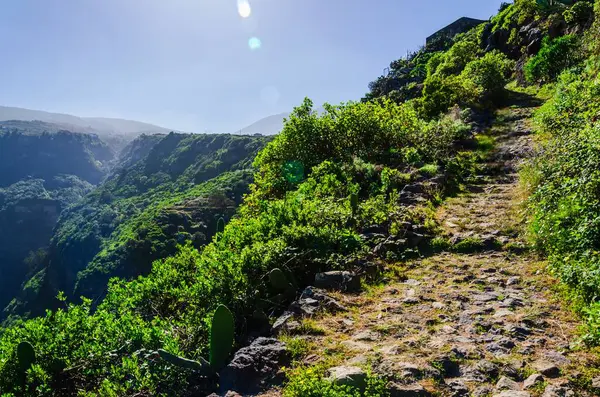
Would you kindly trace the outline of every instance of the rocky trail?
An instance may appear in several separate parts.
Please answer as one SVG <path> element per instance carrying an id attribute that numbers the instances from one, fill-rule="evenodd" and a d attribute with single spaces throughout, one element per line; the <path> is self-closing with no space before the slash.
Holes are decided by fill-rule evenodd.
<path id="1" fill-rule="evenodd" d="M 371 368 L 374 373 L 390 380 L 389 389 L 392 396 L 461 396 L 520 397 L 591 396 L 600 394 L 599 364 L 590 353 L 578 348 L 578 328 L 580 321 L 561 300 L 557 291 L 557 283 L 547 272 L 545 263 L 528 252 L 520 236 L 523 227 L 522 202 L 517 171 L 521 162 L 532 153 L 532 139 L 529 124 L 533 107 L 520 105 L 501 110 L 490 132 L 496 142 L 494 150 L 477 183 L 467 187 L 467 192 L 448 200 L 438 209 L 437 218 L 454 249 L 398 264 L 388 263 L 391 275 L 385 285 L 371 287 L 359 294 L 331 294 L 346 310 L 287 323 L 282 338 L 301 340 L 308 348 L 298 357 L 302 364 L 327 366 L 332 380 L 339 383 L 360 384 L 366 376 L 365 368 Z M 264 395 L 279 396 L 278 389 Z"/>

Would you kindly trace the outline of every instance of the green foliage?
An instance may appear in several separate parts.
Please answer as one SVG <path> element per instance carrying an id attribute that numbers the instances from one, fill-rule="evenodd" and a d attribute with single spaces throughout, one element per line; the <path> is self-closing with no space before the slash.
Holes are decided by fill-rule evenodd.
<path id="1" fill-rule="evenodd" d="M 386 74 L 382 75 L 376 80 L 369 84 L 369 91 L 363 99 L 363 101 L 373 100 L 379 98 L 386 97 L 397 103 L 401 103 L 421 96 L 421 84 L 427 75 L 429 60 L 437 56 L 440 51 L 445 51 L 452 45 L 452 41 L 445 37 L 441 37 L 433 43 L 431 43 L 404 58 L 391 62 Z"/>
<path id="2" fill-rule="evenodd" d="M 39 347 L 39 383 L 36 387 L 28 377 L 27 387 L 122 395 L 143 391 L 155 395 L 185 395 L 190 372 L 210 350 L 211 338 L 226 335 L 225 331 L 211 332 L 212 308 L 225 304 L 237 318 L 244 319 L 259 310 L 266 311 L 280 306 L 263 277 L 285 263 L 286 285 L 305 286 L 312 282 L 317 272 L 343 268 L 348 258 L 366 252 L 359 234 L 365 226 L 398 224 L 414 215 L 398 209 L 398 190 L 411 180 L 417 169 L 406 161 L 408 156 L 444 173 L 450 166 L 449 175 L 461 173 L 466 168 L 457 167 L 455 141 L 467 138 L 468 126 L 449 117 L 429 122 L 419 119 L 410 104 L 401 105 L 385 100 L 378 103 L 345 104 L 329 108 L 324 115 L 313 114 L 308 101 L 291 116 L 282 132 L 257 156 L 257 180 L 237 215 L 228 222 L 219 237 L 198 251 L 189 241 L 164 258 L 155 260 L 146 275 L 132 280 L 114 279 L 109 283 L 107 295 L 92 314 L 90 300 L 85 299 L 82 305 L 72 305 L 24 322 L 17 321 L 0 336 L 0 389 L 15 393 L 14 364 L 4 359 L 24 339 Z M 134 162 L 127 173 L 118 173 L 103 186 L 113 195 L 111 204 L 101 204 L 102 211 L 90 211 L 92 224 L 101 218 L 115 225 L 107 228 L 105 244 L 115 252 L 130 239 L 142 236 L 155 247 L 161 243 L 160 227 L 150 227 L 161 212 L 187 199 L 196 198 L 217 185 L 211 181 L 191 187 L 169 184 L 157 173 L 151 174 L 157 186 L 146 191 L 143 169 L 157 167 L 146 160 L 142 169 Z M 102 194 L 98 192 L 67 214 L 57 234 L 62 256 L 77 241 L 97 229 L 83 216 L 73 223 L 72 214 L 82 214 L 89 202 L 100 202 Z M 75 376 L 64 378 L 52 368 L 54 358 L 73 368 Z M 302 178 L 286 178 L 289 169 L 285 164 L 301 164 Z M 52 268 L 40 274 L 42 290 Z M 123 215 L 120 211 L 127 208 L 138 211 L 138 216 Z M 170 146 L 187 153 L 172 136 Z M 227 350 L 212 360 L 222 365 Z M 354 207 L 348 198 L 354 194 L 359 200 Z M 162 353 L 168 359 L 154 360 L 153 355 Z M 108 248 L 100 257 L 110 259 Z M 158 150 L 155 143 L 148 151 Z M 176 156 L 171 163 L 180 163 Z"/>
<path id="3" fill-rule="evenodd" d="M 482 57 L 467 64 L 464 70 L 461 74 L 467 85 L 474 85 L 477 92 L 477 100 L 487 101 L 493 104 L 499 104 L 504 99 L 506 91 L 505 86 L 510 80 L 515 64 L 514 62 L 509 60 L 505 55 L 497 51 L 493 51 L 487 53 Z"/>
<path id="4" fill-rule="evenodd" d="M 600 332 L 598 326 L 597 302 L 600 295 L 600 279 L 598 271 L 600 267 L 600 258 L 597 254 L 600 248 L 600 207 L 598 193 L 600 186 L 600 156 L 598 150 L 600 143 L 600 126 L 598 122 L 600 86 L 593 67 L 586 71 L 578 70 L 567 71 L 560 75 L 553 97 L 537 111 L 535 119 L 537 129 L 544 142 L 542 150 L 522 172 L 522 177 L 531 192 L 529 203 L 530 221 L 530 234 L 537 249 L 549 256 L 552 270 L 570 289 L 572 297 L 588 320 L 588 335 L 586 340 L 591 343 L 600 343 Z"/>
<path id="5" fill-rule="evenodd" d="M 306 174 L 310 174 L 315 166 L 327 160 L 337 162 L 350 162 L 354 156 L 371 163 L 402 162 L 397 150 L 415 149 L 423 159 L 435 159 L 442 162 L 450 154 L 448 142 L 456 139 L 466 131 L 460 125 L 444 121 L 428 123 L 418 118 L 416 111 L 410 104 L 399 105 L 386 99 L 377 102 L 357 103 L 350 103 L 337 106 L 326 105 L 324 114 L 318 115 L 312 111 L 312 102 L 307 99 L 302 106 L 296 108 L 285 125 L 283 130 L 257 157 L 254 163 L 259 172 L 256 177 L 256 198 L 281 197 L 285 191 L 295 188 L 298 183 L 290 183 L 286 177 L 286 164 L 292 161 L 301 163 Z"/>
<path id="6" fill-rule="evenodd" d="M 210 364 L 213 369 L 217 370 L 223 367 L 228 359 L 232 349 L 234 341 L 234 335 L 235 327 L 233 315 L 229 309 L 223 305 L 219 305 L 216 310 L 213 316 L 210 333 Z"/>
<path id="7" fill-rule="evenodd" d="M 598 65 L 598 55 L 600 55 L 600 0 L 595 0 L 593 8 L 593 13 L 592 17 L 594 21 L 591 27 L 587 31 L 585 35 L 585 43 L 587 48 L 591 55 L 595 55 L 595 68 L 597 72 L 600 68 Z M 593 56 L 590 61 L 594 59 Z"/>
<path id="8" fill-rule="evenodd" d="M 198 249 L 209 242 L 217 230 L 219 218 L 230 218 L 246 193 L 252 180 L 251 161 L 260 148 L 264 146 L 270 138 L 222 135 L 170 134 L 139 137 L 126 148 L 117 168 L 101 186 L 78 203 L 62 213 L 52 241 L 47 262 L 51 264 L 45 273 L 37 297 L 24 291 L 10 305 L 7 313 L 41 315 L 46 308 L 56 308 L 53 297 L 62 289 L 71 301 L 83 296 L 95 298 L 103 294 L 109 279 L 115 276 L 129 278 L 149 272 L 153 261 L 175 254 L 178 246 L 190 242 Z"/>
<path id="9" fill-rule="evenodd" d="M 83 180 L 93 184 L 99 183 L 107 171 L 107 163 L 113 159 L 114 153 L 95 135 L 82 134 L 61 130 L 57 130 L 55 125 L 45 123 L 37 121 L 9 121 L 0 123 L 0 188 L 32 177 L 37 179 L 50 180 L 59 175 L 72 174 Z M 49 157 L 48 153 L 54 154 Z"/>
<path id="10" fill-rule="evenodd" d="M 283 393 L 283 397 L 368 397 L 385 397 L 389 396 L 389 392 L 386 387 L 386 382 L 380 378 L 369 374 L 367 378 L 366 386 L 365 390 L 360 390 L 354 387 L 347 386 L 335 385 L 325 378 L 325 369 L 320 365 L 315 367 L 299 367 L 288 372 L 289 381 L 285 386 Z"/>
<path id="11" fill-rule="evenodd" d="M 492 30 L 494 32 L 500 29 L 509 30 L 514 26 L 523 26 L 529 21 L 535 18 L 538 14 L 539 9 L 536 0 L 515 0 L 514 3 L 501 8 L 498 14 L 491 18 Z"/>
<path id="12" fill-rule="evenodd" d="M 563 12 L 564 20 L 569 24 L 579 24 L 588 21 L 593 13 L 593 6 L 592 2 L 587 1 L 579 1 L 569 8 Z"/>
<path id="13" fill-rule="evenodd" d="M 528 82 L 533 83 L 546 83 L 555 81 L 561 72 L 566 69 L 575 65 L 581 61 L 580 46 L 580 39 L 572 35 L 568 35 L 551 40 L 548 36 L 544 38 L 541 49 L 538 54 L 531 58 L 525 65 L 525 75 Z"/>
<path id="14" fill-rule="evenodd" d="M 544 9 L 549 9 L 555 7 L 559 5 L 571 5 L 576 0 L 536 0 L 539 7 L 543 8 Z"/>
<path id="15" fill-rule="evenodd" d="M 456 105 L 479 108 L 488 107 L 499 104 L 505 97 L 505 85 L 509 82 L 515 62 L 510 61 L 505 55 L 497 51 L 488 52 L 482 58 L 466 55 L 471 51 L 477 52 L 477 43 L 467 37 L 464 42 L 459 42 L 452 47 L 450 51 L 434 61 L 440 64 L 430 66 L 430 73 L 425 81 L 422 101 L 421 103 L 423 112 L 430 117 L 447 111 L 451 106 Z M 455 47 L 460 47 L 454 52 Z"/>
<path id="16" fill-rule="evenodd" d="M 402 188 L 424 176 L 442 175 L 449 181 L 433 194 L 438 198 L 467 180 L 477 168 L 476 162 L 493 143 L 479 138 L 479 151 L 467 152 L 458 145 L 472 139 L 469 126 L 459 120 L 465 115 L 457 109 L 442 117 L 455 104 L 480 108 L 495 106 L 501 101 L 514 64 L 499 52 L 482 52 L 482 26 L 456 38 L 450 43 L 438 43 L 392 64 L 390 75 L 377 81 L 367 102 L 326 105 L 323 113 L 315 112 L 309 99 L 292 112 L 281 133 L 266 145 L 266 138 L 172 134 L 140 138 L 126 149 L 117 169 L 97 190 L 63 213 L 43 269 L 36 268 L 22 295 L 9 309 L 27 313 L 34 306 L 26 304 L 32 294 L 38 302 L 56 302 L 56 310 L 26 321 L 16 321 L 0 333 L 0 389 L 4 393 L 23 394 L 22 385 L 15 382 L 19 368 L 13 357 L 17 344 L 26 339 L 36 346 L 36 361 L 25 378 L 25 392 L 35 396 L 54 393 L 91 395 L 184 395 L 203 392 L 206 380 L 193 371 L 204 371 L 207 353 L 213 369 L 221 367 L 230 354 L 234 333 L 234 317 L 242 334 L 247 319 L 284 310 L 290 297 L 286 292 L 311 284 L 317 272 L 346 268 L 370 252 L 360 235 L 373 225 L 396 234 L 407 220 L 435 231 L 433 203 L 408 208 L 400 205 Z M 332 385 L 325 377 L 325 368 L 297 368 L 288 372 L 289 380 L 283 391 L 285 396 L 386 396 L 385 381 L 369 375 L 366 391 Z M 539 117 L 566 126 L 588 126 L 595 104 L 583 109 L 568 97 L 576 94 L 575 79 L 564 79 L 564 103 L 541 111 Z M 503 9 L 493 24 L 507 27 L 538 16 L 534 1 L 522 0 Z M 79 295 L 104 296 L 103 287 L 111 276 L 104 300 L 83 299 L 81 305 L 64 302 Z M 326 332 L 309 320 L 302 324 L 303 331 L 322 334 Z M 572 272 L 572 280 L 593 279 L 579 269 Z M 448 249 L 449 241 L 436 238 L 433 249 Z M 538 184 L 551 178 L 551 173 L 535 171 Z M 580 295 L 590 297 L 596 284 L 589 282 Z M 307 349 L 301 342 L 291 346 L 297 356 Z M 580 216 L 576 206 L 566 207 L 567 216 Z M 590 86 L 578 94 L 593 97 L 596 88 Z M 580 119 L 566 117 L 571 110 L 581 110 Z M 479 242 L 467 241 L 461 248 L 472 249 Z M 572 203 L 594 203 L 579 198 Z M 255 180 L 248 193 L 247 187 L 251 178 Z M 248 169 L 255 154 L 253 172 Z M 531 225 L 538 223 L 540 209 Z M 219 230 L 219 239 L 209 238 Z M 551 202 L 542 204 L 553 211 Z"/>

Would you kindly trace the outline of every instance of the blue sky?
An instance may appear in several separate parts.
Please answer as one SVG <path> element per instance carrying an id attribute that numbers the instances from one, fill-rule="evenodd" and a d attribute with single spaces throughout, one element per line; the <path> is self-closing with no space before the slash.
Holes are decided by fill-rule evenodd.
<path id="1" fill-rule="evenodd" d="M 318 105 L 358 99 L 366 92 L 369 81 L 375 79 L 389 63 L 423 44 L 426 36 L 461 16 L 486 19 L 496 13 L 501 0 L 248 0 L 251 12 L 236 0 L 19 0 L 0 2 L 0 105 L 21 107 L 86 116 L 118 117 L 148 122 L 180 130 L 198 132 L 232 132 L 268 115 L 289 111 L 307 95 Z"/>

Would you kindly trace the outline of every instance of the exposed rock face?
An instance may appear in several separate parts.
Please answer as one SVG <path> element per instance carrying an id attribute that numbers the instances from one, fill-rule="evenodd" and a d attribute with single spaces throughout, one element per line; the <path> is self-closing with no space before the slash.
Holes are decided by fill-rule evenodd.
<path id="1" fill-rule="evenodd" d="M 234 356 L 232 360 L 220 374 L 220 385 L 222 391 L 232 390 L 245 395 L 259 392 L 273 385 L 277 384 L 283 380 L 279 371 L 281 367 L 290 365 L 291 359 L 287 350 L 285 344 L 275 339 L 262 337 L 257 339 L 250 345 L 239 350 Z"/>

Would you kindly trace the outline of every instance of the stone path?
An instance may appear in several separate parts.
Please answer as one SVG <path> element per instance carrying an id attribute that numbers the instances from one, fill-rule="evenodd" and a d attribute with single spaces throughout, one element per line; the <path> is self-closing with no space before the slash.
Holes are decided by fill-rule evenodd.
<path id="1" fill-rule="evenodd" d="M 522 221 L 517 170 L 519 163 L 532 151 L 528 125 L 531 108 L 516 108 L 502 111 L 497 125 L 492 130 L 497 142 L 496 150 L 478 184 L 469 187 L 469 193 L 447 201 L 438 212 L 439 220 L 448 238 L 455 243 L 471 239 L 485 242 L 483 251 L 467 254 L 446 252 L 400 265 L 389 265 L 396 277 L 383 287 L 375 287 L 358 295 L 334 295 L 350 311 L 313 320 L 311 325 L 325 330 L 324 335 L 300 336 L 310 341 L 311 353 L 303 360 L 310 365 L 331 357 L 342 366 L 370 367 L 390 380 L 391 396 L 585 396 L 600 395 L 600 389 L 593 393 L 592 379 L 599 375 L 594 357 L 576 345 L 579 320 L 560 301 L 555 291 L 555 282 L 544 269 L 545 264 L 526 252 L 519 237 Z"/>

